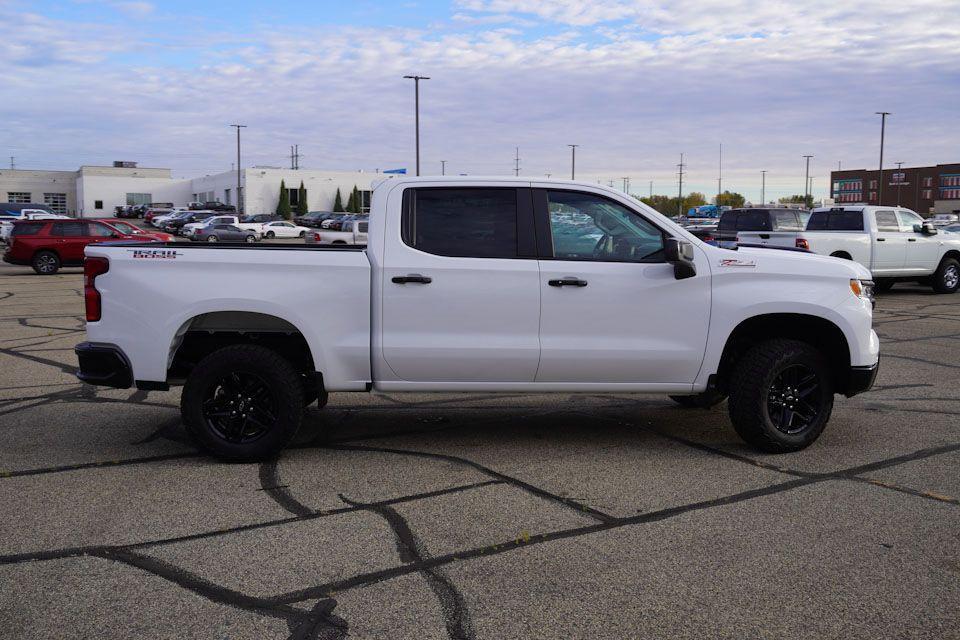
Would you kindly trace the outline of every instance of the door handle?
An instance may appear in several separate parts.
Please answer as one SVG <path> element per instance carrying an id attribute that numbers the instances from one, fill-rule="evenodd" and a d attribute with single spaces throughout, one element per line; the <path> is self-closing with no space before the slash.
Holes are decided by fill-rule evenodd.
<path id="1" fill-rule="evenodd" d="M 561 279 L 557 279 L 549 280 L 548 283 L 551 286 L 557 287 L 570 286 L 583 287 L 587 286 L 588 282 L 584 280 L 576 278 L 565 278 Z"/>
<path id="2" fill-rule="evenodd" d="M 884 242 L 885 240 L 885 238 L 877 238 L 877 242 Z"/>
<path id="3" fill-rule="evenodd" d="M 762 233 L 758 236 L 762 239 L 769 239 L 771 235 Z"/>
<path id="4" fill-rule="evenodd" d="M 415 283 L 428 284 L 432 282 L 432 278 L 418 274 L 409 274 L 405 276 L 396 276 L 391 279 L 393 283 L 400 284 Z"/>
<path id="5" fill-rule="evenodd" d="M 907 242 L 915 242 L 917 241 L 916 238 L 908 238 Z"/>

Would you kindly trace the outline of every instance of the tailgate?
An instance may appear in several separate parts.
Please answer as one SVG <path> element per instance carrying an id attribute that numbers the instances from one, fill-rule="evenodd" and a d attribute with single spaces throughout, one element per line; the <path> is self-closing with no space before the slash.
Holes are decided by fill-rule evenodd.
<path id="1" fill-rule="evenodd" d="M 758 232 L 737 232 L 738 244 L 767 245 L 781 247 L 788 247 L 792 248 L 796 246 L 797 232 L 783 232 L 762 231 Z"/>

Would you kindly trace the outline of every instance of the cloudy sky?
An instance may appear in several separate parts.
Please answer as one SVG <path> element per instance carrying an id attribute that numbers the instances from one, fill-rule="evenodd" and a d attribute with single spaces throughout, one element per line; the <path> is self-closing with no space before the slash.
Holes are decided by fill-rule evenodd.
<path id="1" fill-rule="evenodd" d="M 421 84 L 422 172 L 437 174 L 444 159 L 449 173 L 512 174 L 514 150 L 519 145 L 522 175 L 570 175 L 569 144 L 578 144 L 577 178 L 607 181 L 629 176 L 634 192 L 676 193 L 676 165 L 683 152 L 689 173 L 684 186 L 713 194 L 716 189 L 719 145 L 723 144 L 724 186 L 759 198 L 760 170 L 767 170 L 768 196 L 803 192 L 803 154 L 813 154 L 814 193 L 823 194 L 832 168 L 876 167 L 879 149 L 879 110 L 889 111 L 886 163 L 929 164 L 960 161 L 960 4 L 955 0 L 588 0 L 494 0 L 292 1 L 0 0 L 0 70 L 0 154 L 15 157 L 18 168 L 63 168 L 127 159 L 172 168 L 178 177 L 228 171 L 235 155 L 232 122 L 246 123 L 244 164 L 289 165 L 289 145 L 300 144 L 302 168 L 368 170 L 413 166 L 413 88 L 405 73 L 431 76 Z"/>

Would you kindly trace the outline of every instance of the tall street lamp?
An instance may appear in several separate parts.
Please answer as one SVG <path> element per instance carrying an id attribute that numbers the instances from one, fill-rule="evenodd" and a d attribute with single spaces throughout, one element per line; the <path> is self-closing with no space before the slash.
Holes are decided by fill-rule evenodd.
<path id="1" fill-rule="evenodd" d="M 897 206 L 899 207 L 901 203 L 901 189 L 903 181 L 902 166 L 905 163 L 901 162 L 896 162 L 897 166 Z"/>
<path id="2" fill-rule="evenodd" d="M 237 214 L 239 215 L 243 213 L 243 209 L 241 199 L 241 145 L 240 130 L 247 127 L 246 125 L 238 124 L 232 124 L 228 126 L 236 127 L 237 141 L 237 159 L 236 163 L 237 177 L 236 206 Z"/>
<path id="3" fill-rule="evenodd" d="M 767 172 L 767 170 L 762 170 L 761 173 L 762 182 L 761 191 L 761 205 L 766 205 L 765 196 L 765 175 Z"/>
<path id="4" fill-rule="evenodd" d="M 881 115 L 881 131 L 880 150 L 879 171 L 878 204 L 882 206 L 883 184 L 883 160 L 884 148 L 885 126 L 885 122 L 887 115 L 890 115 L 890 112 L 875 112 L 876 115 Z"/>
<path id="5" fill-rule="evenodd" d="M 804 202 L 807 206 L 809 203 L 809 169 L 810 159 L 815 156 L 809 155 L 802 156 L 806 159 L 805 182 Z"/>
<path id="6" fill-rule="evenodd" d="M 415 86 L 415 117 L 416 161 L 416 176 L 420 176 L 420 152 L 419 129 L 419 80 L 428 80 L 431 78 L 417 75 L 407 75 L 403 78 L 414 80 Z"/>
<path id="7" fill-rule="evenodd" d="M 567 144 L 571 149 L 571 180 L 575 180 L 575 152 L 576 148 L 581 145 L 575 144 Z"/>

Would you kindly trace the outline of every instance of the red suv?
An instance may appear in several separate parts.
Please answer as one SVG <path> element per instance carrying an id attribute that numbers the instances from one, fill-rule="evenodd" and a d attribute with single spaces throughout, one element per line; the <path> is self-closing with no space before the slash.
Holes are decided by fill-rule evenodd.
<path id="1" fill-rule="evenodd" d="M 128 234 L 100 221 L 67 219 L 47 219 L 45 220 L 19 221 L 14 222 L 9 246 L 2 259 L 8 263 L 18 265 L 30 265 L 40 275 L 50 275 L 56 273 L 61 266 L 82 266 L 84 257 L 84 248 L 89 244 L 98 242 L 120 240 L 144 240 L 143 235 Z"/>

